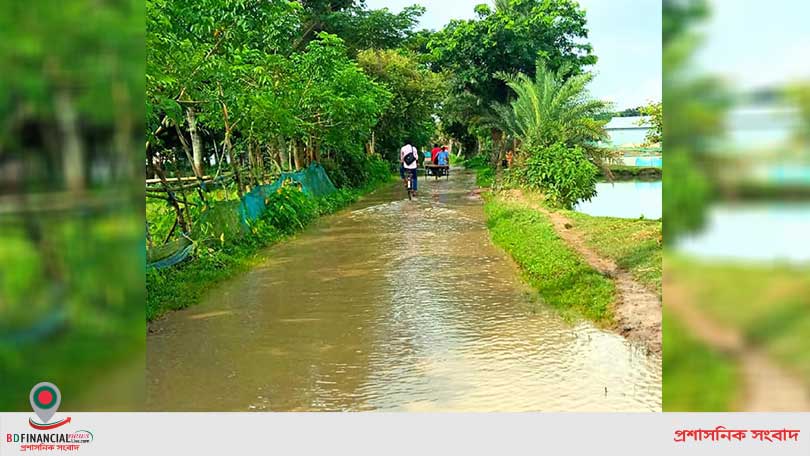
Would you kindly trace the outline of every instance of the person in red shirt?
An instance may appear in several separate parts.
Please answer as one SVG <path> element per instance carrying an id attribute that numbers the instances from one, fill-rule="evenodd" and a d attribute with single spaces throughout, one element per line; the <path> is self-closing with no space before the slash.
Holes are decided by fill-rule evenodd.
<path id="1" fill-rule="evenodd" d="M 431 164 L 436 164 L 437 160 L 437 156 L 441 150 L 441 149 L 438 144 L 434 144 L 432 149 L 431 152 Z"/>

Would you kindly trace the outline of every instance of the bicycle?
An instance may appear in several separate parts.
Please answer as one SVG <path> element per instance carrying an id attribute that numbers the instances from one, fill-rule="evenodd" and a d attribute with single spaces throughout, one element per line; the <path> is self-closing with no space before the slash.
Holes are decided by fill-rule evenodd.
<path id="1" fill-rule="evenodd" d="M 413 190 L 412 175 L 407 169 L 406 171 L 405 184 L 406 192 L 407 190 L 409 200 L 412 200 L 413 196 L 415 195 L 415 191 Z"/>

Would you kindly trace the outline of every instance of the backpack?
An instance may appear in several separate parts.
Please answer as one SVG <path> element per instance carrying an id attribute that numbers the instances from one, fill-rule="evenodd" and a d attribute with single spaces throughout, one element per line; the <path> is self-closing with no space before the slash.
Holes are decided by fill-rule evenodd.
<path id="1" fill-rule="evenodd" d="M 406 165 L 410 165 L 415 161 L 417 160 L 416 155 L 415 148 L 411 145 L 412 148 L 410 153 L 406 154 L 403 158 L 403 160 Z"/>

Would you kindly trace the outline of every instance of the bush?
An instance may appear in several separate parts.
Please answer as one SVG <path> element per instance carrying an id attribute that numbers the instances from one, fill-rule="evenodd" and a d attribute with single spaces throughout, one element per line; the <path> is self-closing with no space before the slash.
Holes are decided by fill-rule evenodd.
<path id="1" fill-rule="evenodd" d="M 551 204 L 570 209 L 578 202 L 585 200 L 589 200 L 596 195 L 596 184 L 599 170 L 588 158 L 584 150 L 580 146 L 570 147 L 563 144 L 556 144 L 549 147 L 529 151 L 530 157 L 520 166 L 514 168 L 510 176 L 519 184 L 541 191 Z"/>
<path id="2" fill-rule="evenodd" d="M 295 185 L 284 185 L 267 198 L 267 209 L 264 217 L 268 223 L 283 233 L 287 234 L 295 232 L 301 229 L 313 219 L 319 215 L 317 203 L 313 199 L 309 197 Z"/>
<path id="3" fill-rule="evenodd" d="M 375 182 L 377 182 L 387 179 L 390 174 L 389 165 L 379 157 L 375 156 L 370 156 L 360 151 L 349 151 L 337 153 L 333 158 L 323 159 L 321 163 L 330 178 L 337 188 L 360 188 Z"/>
<path id="4" fill-rule="evenodd" d="M 470 169 L 479 169 L 489 167 L 490 161 L 488 157 L 484 155 L 478 155 L 468 159 L 464 161 L 465 168 Z"/>

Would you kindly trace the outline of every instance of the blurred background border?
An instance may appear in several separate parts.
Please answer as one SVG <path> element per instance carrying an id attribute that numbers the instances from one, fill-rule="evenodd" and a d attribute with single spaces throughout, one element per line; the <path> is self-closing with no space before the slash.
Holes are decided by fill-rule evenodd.
<path id="1" fill-rule="evenodd" d="M 27 393 L 36 382 L 49 381 L 58 385 L 63 395 L 62 408 L 73 410 L 131 410 L 140 408 L 143 398 L 144 346 L 144 280 L 143 163 L 137 151 L 144 142 L 144 2 L 129 0 L 76 1 L 55 2 L 5 2 L 0 21 L 0 157 L 0 391 L 0 410 L 30 410 Z"/>

